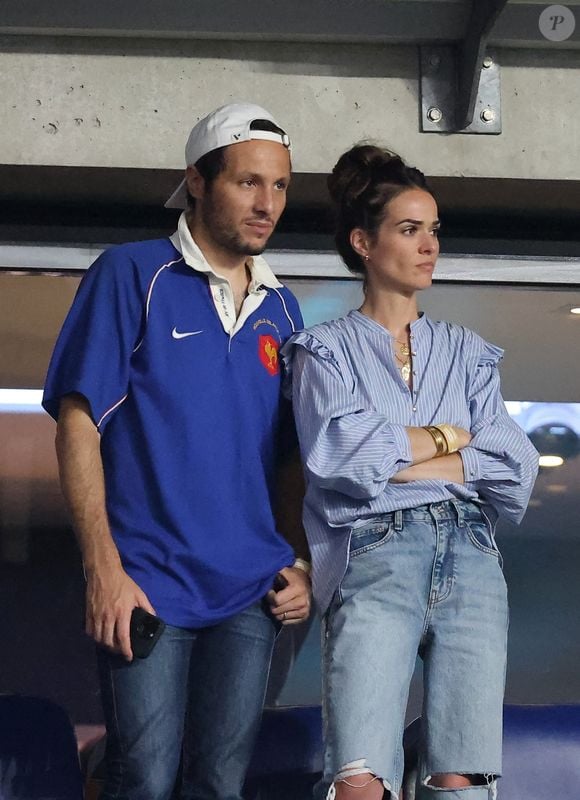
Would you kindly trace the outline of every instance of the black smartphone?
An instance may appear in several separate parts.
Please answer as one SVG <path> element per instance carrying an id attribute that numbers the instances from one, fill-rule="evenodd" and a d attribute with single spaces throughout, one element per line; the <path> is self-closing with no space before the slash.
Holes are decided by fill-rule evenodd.
<path id="1" fill-rule="evenodd" d="M 277 573 L 274 579 L 272 588 L 276 592 L 278 592 L 285 588 L 289 585 L 288 581 L 281 573 Z"/>
<path id="2" fill-rule="evenodd" d="M 166 625 L 160 618 L 149 613 L 139 607 L 133 609 L 130 625 L 130 639 L 133 656 L 139 658 L 145 658 L 150 654 L 162 633 Z"/>

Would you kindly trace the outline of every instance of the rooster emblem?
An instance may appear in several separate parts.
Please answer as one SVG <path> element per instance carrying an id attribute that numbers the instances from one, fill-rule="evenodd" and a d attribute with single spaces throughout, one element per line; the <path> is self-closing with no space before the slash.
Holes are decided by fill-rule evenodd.
<path id="1" fill-rule="evenodd" d="M 270 335 L 259 335 L 259 356 L 262 363 L 271 376 L 279 373 L 278 352 L 278 344 L 274 338 Z"/>

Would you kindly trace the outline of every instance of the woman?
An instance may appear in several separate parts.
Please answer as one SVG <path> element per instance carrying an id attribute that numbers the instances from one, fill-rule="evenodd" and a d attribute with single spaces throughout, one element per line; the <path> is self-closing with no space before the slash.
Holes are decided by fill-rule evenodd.
<path id="1" fill-rule="evenodd" d="M 416 293 L 430 286 L 438 250 L 438 209 L 422 173 L 405 165 L 399 157 L 378 147 L 359 144 L 339 158 L 328 184 L 338 208 L 337 247 L 348 268 L 364 277 L 363 305 L 339 320 L 323 323 L 294 336 L 284 352 L 291 371 L 295 413 L 308 484 L 304 516 L 313 560 L 314 593 L 325 616 L 323 683 L 326 748 L 322 796 L 339 800 L 374 800 L 399 797 L 403 771 L 402 736 L 408 692 L 417 653 L 423 658 L 425 695 L 417 798 L 480 800 L 495 797 L 495 781 L 501 770 L 501 735 L 507 625 L 506 589 L 493 532 L 498 515 L 519 523 L 525 510 L 537 469 L 537 454 L 523 432 L 509 418 L 500 395 L 498 368 L 502 351 L 461 326 L 431 320 L 418 312 Z"/>

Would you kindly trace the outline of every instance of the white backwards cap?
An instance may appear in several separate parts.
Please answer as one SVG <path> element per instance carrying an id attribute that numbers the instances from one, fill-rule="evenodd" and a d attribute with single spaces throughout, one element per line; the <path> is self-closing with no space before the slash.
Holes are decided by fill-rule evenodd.
<path id="1" fill-rule="evenodd" d="M 251 128 L 252 123 L 258 120 L 266 120 L 281 128 L 272 115 L 261 106 L 245 103 L 236 103 L 223 106 L 212 112 L 196 124 L 191 131 L 185 147 L 185 158 L 186 166 L 195 165 L 201 157 L 212 151 L 225 146 L 255 139 L 267 140 L 281 143 L 290 150 L 290 140 L 286 133 L 279 133 Z M 165 204 L 165 208 L 178 208 L 183 209 L 187 207 L 187 186 L 184 178 Z"/>

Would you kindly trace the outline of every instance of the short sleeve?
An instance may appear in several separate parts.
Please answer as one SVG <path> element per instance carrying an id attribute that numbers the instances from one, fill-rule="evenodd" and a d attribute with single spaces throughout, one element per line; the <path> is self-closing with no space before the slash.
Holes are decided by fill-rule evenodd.
<path id="1" fill-rule="evenodd" d="M 139 339 L 144 319 L 144 297 L 138 281 L 136 268 L 129 256 L 124 254 L 122 248 L 113 248 L 101 255 L 84 276 L 56 344 L 50 364 L 44 390 L 43 407 L 57 420 L 61 398 L 72 393 L 79 393 L 88 401 L 93 420 L 99 429 L 103 428 L 113 412 L 127 394 L 131 355 Z"/>

